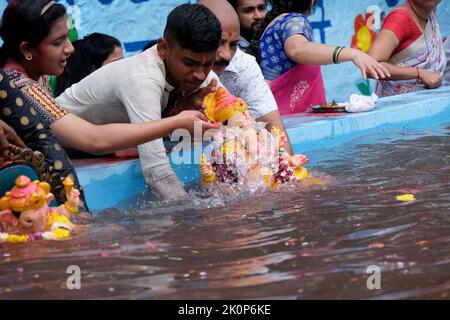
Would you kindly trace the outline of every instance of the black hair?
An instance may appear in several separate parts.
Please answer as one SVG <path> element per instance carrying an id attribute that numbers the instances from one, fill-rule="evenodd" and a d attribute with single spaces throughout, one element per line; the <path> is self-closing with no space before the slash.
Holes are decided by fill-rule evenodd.
<path id="1" fill-rule="evenodd" d="M 241 0 L 227 0 L 234 9 L 237 10 L 237 9 L 239 5 L 239 1 Z M 264 1 L 266 2 L 267 5 L 269 2 L 269 0 Z"/>
<path id="2" fill-rule="evenodd" d="M 272 8 L 267 14 L 265 18 L 256 32 L 255 31 L 254 37 L 251 42 L 251 48 L 250 53 L 255 56 L 258 62 L 260 62 L 260 58 L 259 41 L 264 33 L 268 25 L 276 18 L 280 15 L 286 13 L 297 13 L 306 14 L 311 8 L 313 0 L 270 0 Z"/>
<path id="3" fill-rule="evenodd" d="M 219 48 L 221 40 L 221 25 L 218 19 L 209 9 L 202 5 L 196 4 L 184 4 L 177 7 L 169 14 L 164 34 L 164 38 L 169 41 L 173 39 L 177 41 L 182 48 L 190 50 L 197 53 L 202 52 L 211 52 L 216 50 Z"/>
<path id="4" fill-rule="evenodd" d="M 234 9 L 237 10 L 237 9 L 239 5 L 239 0 L 227 0 Z"/>
<path id="5" fill-rule="evenodd" d="M 73 43 L 75 50 L 72 56 L 67 61 L 67 65 L 62 75 L 58 77 L 55 93 L 55 97 L 63 93 L 66 89 L 79 82 L 87 76 L 97 69 L 101 68 L 103 63 L 114 50 L 117 47 L 121 47 L 121 42 L 117 39 L 109 35 L 98 33 L 94 33 L 85 37 L 81 40 L 78 40 Z"/>
<path id="6" fill-rule="evenodd" d="M 313 0 L 271 0 L 272 9 L 267 14 L 265 18 L 261 24 L 258 30 L 255 34 L 255 38 L 253 40 L 259 41 L 265 30 L 270 23 L 277 17 L 282 14 L 287 13 L 299 13 L 303 14 L 307 13 L 310 9 L 313 2 Z"/>
<path id="7" fill-rule="evenodd" d="M 54 23 L 66 14 L 66 9 L 62 4 L 54 3 L 43 13 L 43 9 L 51 2 L 48 0 L 11 0 L 3 13 L 0 29 L 0 35 L 3 40 L 3 45 L 0 50 L 0 68 L 5 65 L 7 58 L 12 58 L 19 61 L 22 57 L 19 47 L 22 42 L 28 42 L 31 48 L 38 46 L 49 34 Z"/>

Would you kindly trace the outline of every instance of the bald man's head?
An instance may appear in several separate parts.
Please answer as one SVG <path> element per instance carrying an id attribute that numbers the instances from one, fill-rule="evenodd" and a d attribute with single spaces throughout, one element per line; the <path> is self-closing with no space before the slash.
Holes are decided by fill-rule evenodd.
<path id="1" fill-rule="evenodd" d="M 236 12 L 233 7 L 229 4 L 227 0 L 198 0 L 197 3 L 206 7 L 216 15 L 222 26 L 222 37 L 221 44 L 217 52 L 216 60 L 212 69 L 220 76 L 233 58 L 236 52 L 240 38 L 240 26 L 239 19 Z"/>
<path id="2" fill-rule="evenodd" d="M 223 27 L 228 26 L 232 28 L 237 28 L 239 34 L 240 32 L 240 25 L 238 16 L 235 10 L 227 0 L 198 0 L 197 3 L 202 5 L 206 7 L 214 13 L 221 23 Z"/>

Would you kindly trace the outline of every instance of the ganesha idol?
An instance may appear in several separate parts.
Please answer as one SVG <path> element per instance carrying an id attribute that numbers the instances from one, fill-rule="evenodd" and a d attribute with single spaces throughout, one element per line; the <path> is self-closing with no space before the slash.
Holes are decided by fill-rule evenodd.
<path id="1" fill-rule="evenodd" d="M 32 181 L 26 176 L 19 176 L 15 181 L 15 186 L 0 199 L 0 243 L 24 243 L 42 239 L 49 240 L 63 240 L 71 236 L 74 225 L 70 222 L 69 218 L 78 212 L 79 198 L 80 193 L 77 189 L 73 188 L 74 183 L 69 177 L 65 179 L 63 183 L 65 188 L 67 201 L 58 207 L 51 207 L 50 204 L 55 197 L 50 191 L 50 186 L 47 182 Z"/>
<path id="2" fill-rule="evenodd" d="M 214 137 L 215 145 L 208 158 L 204 153 L 201 160 L 200 169 L 202 177 L 202 190 L 214 184 L 241 184 L 245 186 L 256 185 L 267 186 L 274 189 L 282 185 L 298 180 L 302 180 L 308 178 L 308 171 L 302 166 L 309 161 L 305 155 L 289 155 L 283 147 L 287 142 L 287 135 L 277 128 L 272 128 L 272 132 L 267 131 L 263 123 L 257 123 L 250 115 L 246 102 L 232 95 L 224 88 L 219 88 L 216 93 L 212 93 L 205 97 L 205 114 L 210 121 L 223 123 L 221 133 Z"/>

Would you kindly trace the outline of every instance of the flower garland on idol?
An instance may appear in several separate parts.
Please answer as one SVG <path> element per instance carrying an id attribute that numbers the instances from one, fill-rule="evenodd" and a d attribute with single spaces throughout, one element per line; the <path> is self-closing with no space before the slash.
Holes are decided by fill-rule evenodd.
<path id="1" fill-rule="evenodd" d="M 301 166 L 308 161 L 304 155 L 289 155 L 283 147 L 288 140 L 286 134 L 276 127 L 270 132 L 265 128 L 265 124 L 255 122 L 250 115 L 245 101 L 232 95 L 224 88 L 219 88 L 216 93 L 209 94 L 204 101 L 206 107 L 205 114 L 210 121 L 223 123 L 222 131 L 214 137 L 213 149 L 208 158 L 203 153 L 201 161 L 202 180 L 204 184 L 220 183 L 233 184 L 242 184 L 248 177 L 253 176 L 256 183 L 260 182 L 275 189 L 281 184 L 286 184 L 296 180 L 302 180 L 308 176 L 308 171 Z"/>

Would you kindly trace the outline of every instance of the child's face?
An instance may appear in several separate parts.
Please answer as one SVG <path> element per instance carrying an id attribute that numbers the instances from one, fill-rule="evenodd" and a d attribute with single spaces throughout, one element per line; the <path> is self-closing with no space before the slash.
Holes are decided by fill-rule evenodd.
<path id="1" fill-rule="evenodd" d="M 28 62 L 29 68 L 32 71 L 33 75 L 41 75 L 45 74 L 52 75 L 62 75 L 67 64 L 67 59 L 71 56 L 74 51 L 74 48 L 70 41 L 69 36 L 68 18 L 65 14 L 64 16 L 55 21 L 50 31 L 49 35 L 40 42 L 37 47 L 30 49 L 30 52 L 34 58 Z"/>

